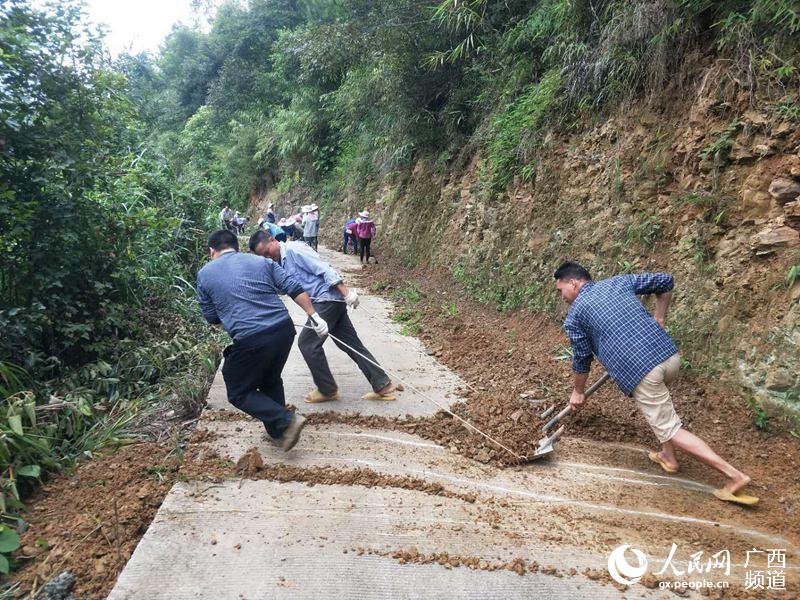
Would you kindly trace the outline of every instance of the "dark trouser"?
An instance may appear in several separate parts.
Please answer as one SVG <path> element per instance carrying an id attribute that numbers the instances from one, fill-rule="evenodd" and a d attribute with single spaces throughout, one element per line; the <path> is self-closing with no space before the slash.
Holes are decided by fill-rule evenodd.
<path id="1" fill-rule="evenodd" d="M 295 332 L 292 322 L 288 320 L 274 328 L 242 339 L 227 347 L 223 353 L 225 360 L 222 371 L 229 402 L 238 409 L 262 421 L 268 434 L 274 438 L 280 438 L 291 421 L 293 413 L 285 409 L 285 398 L 281 374 L 292 345 Z"/>
<path id="2" fill-rule="evenodd" d="M 298 346 L 311 372 L 314 381 L 319 391 L 325 395 L 333 394 L 338 388 L 330 369 L 323 348 L 323 342 L 313 330 L 303 329 L 298 338 Z M 314 307 L 320 316 L 328 325 L 331 334 L 370 360 L 376 362 L 374 358 L 360 340 L 348 316 L 346 304 L 342 302 L 330 301 L 332 302 L 314 302 Z M 378 391 L 390 383 L 390 379 L 383 370 L 344 346 L 337 340 L 332 341 L 354 361 L 370 383 L 374 391 Z M 311 326 L 310 319 L 306 324 Z"/>
<path id="3" fill-rule="evenodd" d="M 303 240 L 310 246 L 316 250 L 317 250 L 318 244 L 318 239 L 315 235 L 314 237 L 304 237 Z"/>
<path id="4" fill-rule="evenodd" d="M 358 250 L 357 239 L 355 235 L 344 232 L 343 237 L 343 252 L 347 255 L 348 245 L 352 240 L 353 254 L 357 254 Z"/>
<path id="5" fill-rule="evenodd" d="M 369 262 L 370 254 L 371 238 L 359 238 L 360 254 L 360 259 L 362 263 L 366 255 L 367 264 Z"/>

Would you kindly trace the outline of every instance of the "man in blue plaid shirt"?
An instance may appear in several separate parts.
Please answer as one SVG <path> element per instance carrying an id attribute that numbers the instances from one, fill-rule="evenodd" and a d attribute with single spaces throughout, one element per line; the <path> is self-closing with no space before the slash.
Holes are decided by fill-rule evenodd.
<path id="1" fill-rule="evenodd" d="M 570 405 L 574 412 L 584 404 L 586 383 L 593 357 L 597 357 L 611 377 L 627 396 L 632 396 L 661 444 L 661 451 L 648 453 L 650 458 L 670 474 L 679 471 L 674 448 L 682 450 L 721 472 L 728 479 L 723 487 L 713 492 L 718 499 L 745 504 L 756 504 L 758 498 L 737 494 L 751 479 L 722 459 L 701 439 L 684 429 L 673 405 L 667 385 L 677 377 L 680 361 L 677 347 L 664 329 L 665 321 L 674 283 L 673 277 L 666 273 L 645 273 L 633 275 L 620 275 L 594 283 L 585 267 L 575 262 L 564 262 L 555 273 L 556 286 L 569 308 L 563 327 L 572 344 L 573 354 L 572 366 L 574 377 Z M 655 313 L 652 317 L 636 296 L 650 294 L 656 295 Z"/>

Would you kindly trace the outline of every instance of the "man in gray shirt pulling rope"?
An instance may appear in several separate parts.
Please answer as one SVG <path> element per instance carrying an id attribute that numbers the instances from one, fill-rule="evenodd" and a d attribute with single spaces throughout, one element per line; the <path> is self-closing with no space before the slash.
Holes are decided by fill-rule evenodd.
<path id="1" fill-rule="evenodd" d="M 346 288 L 340 275 L 304 242 L 278 242 L 264 231 L 257 231 L 250 237 L 249 246 L 254 253 L 277 262 L 295 279 L 310 296 L 316 309 L 329 324 L 334 343 L 354 361 L 372 386 L 373 392 L 361 397 L 370 400 L 395 400 L 394 392 L 399 389 L 389 377 L 362 343 L 347 313 L 347 306 L 357 308 L 359 301 L 356 291 Z M 339 396 L 337 384 L 330 370 L 323 347 L 323 341 L 305 329 L 299 336 L 298 346 L 310 370 L 317 388 L 306 396 L 306 402 L 313 403 L 337 400 Z"/>
<path id="2" fill-rule="evenodd" d="M 295 336 L 295 329 L 288 312 L 278 294 L 286 293 L 309 315 L 314 331 L 320 339 L 328 335 L 328 325 L 317 313 L 301 285 L 276 262 L 250 254 L 239 254 L 237 237 L 230 231 L 220 230 L 212 233 L 208 240 L 209 252 L 212 260 L 199 271 L 197 279 L 197 293 L 202 313 L 209 323 L 222 325 L 234 342 L 225 349 L 222 372 L 229 402 L 242 411 L 262 421 L 269 436 L 288 451 L 296 444 L 305 421 L 303 417 L 286 409 L 283 383 L 281 375 Z"/>

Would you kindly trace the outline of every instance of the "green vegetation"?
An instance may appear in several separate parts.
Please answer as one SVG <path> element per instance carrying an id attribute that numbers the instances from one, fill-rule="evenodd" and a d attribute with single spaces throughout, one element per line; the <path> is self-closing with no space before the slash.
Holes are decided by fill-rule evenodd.
<path id="1" fill-rule="evenodd" d="M 572 360 L 573 354 L 572 347 L 568 345 L 561 344 L 555 349 L 554 360 L 560 362 Z"/>
<path id="2" fill-rule="evenodd" d="M 520 167 L 530 160 L 536 144 L 536 134 L 543 131 L 543 125 L 554 105 L 554 98 L 560 84 L 559 71 L 553 70 L 544 75 L 540 81 L 530 85 L 516 98 L 492 118 L 487 135 L 487 155 L 491 171 L 491 183 L 494 189 L 499 191 L 506 187 Z M 532 179 L 532 165 L 526 165 L 526 180 Z"/>
<path id="3" fill-rule="evenodd" d="M 122 443 L 140 419 L 167 401 L 189 411 L 214 369 L 220 341 L 199 318 L 191 283 L 203 259 L 203 240 L 222 201 L 243 212 L 251 199 L 267 190 L 313 195 L 327 211 L 341 199 L 376 193 L 387 183 L 414 211 L 392 243 L 410 265 L 420 262 L 411 240 L 423 223 L 444 217 L 434 204 L 438 182 L 412 182 L 413 166 L 422 162 L 438 174 L 462 169 L 472 154 L 481 159 L 475 192 L 496 203 L 515 179 L 547 181 L 555 176 L 542 166 L 541 154 L 559 150 L 559 138 L 548 131 L 584 128 L 625 101 L 677 86 L 688 54 L 721 58 L 720 106 L 743 91 L 773 108 L 776 118 L 796 119 L 800 60 L 800 11 L 792 0 L 467 0 L 254 0 L 222 3 L 207 30 L 175 26 L 157 55 L 124 55 L 111 62 L 99 34 L 83 24 L 80 0 L 66 0 L 40 9 L 22 0 L 7 0 L 0 8 L 0 238 L 0 457 L 2 522 L 18 527 L 21 501 L 38 478 L 108 444 Z M 453 265 L 453 275 L 476 297 L 506 311 L 521 308 L 553 312 L 558 305 L 542 257 L 526 250 L 496 257 L 479 247 Z M 660 218 L 648 212 L 621 231 L 618 255 L 607 255 L 608 264 L 633 269 L 630 252 L 651 247 L 663 233 Z M 685 200 L 701 207 L 703 228 L 694 234 L 692 251 L 701 269 L 710 267 L 709 239 L 724 232 L 727 210 L 720 202 L 700 195 Z M 718 168 L 726 161 L 738 123 L 735 119 L 701 151 Z M 660 139 L 645 149 L 644 171 L 659 184 L 665 170 Z M 683 332 L 700 346 L 708 341 L 715 315 L 708 315 L 698 332 Z M 621 155 L 608 182 L 621 200 L 625 195 Z M 570 249 L 569 242 L 555 233 L 547 249 L 550 259 Z M 414 307 L 396 316 L 409 331 L 421 327 Z M 418 288 L 398 291 L 411 307 L 422 299 Z M 513 232 L 501 232 L 503 249 L 514 249 Z"/>
<path id="4" fill-rule="evenodd" d="M 402 335 L 413 336 L 420 334 L 423 328 L 421 322 L 424 315 L 423 310 L 404 307 L 396 310 L 392 315 L 392 319 L 402 325 L 400 332 Z"/>
<path id="5" fill-rule="evenodd" d="M 484 0 L 401 0 L 394 2 L 375 0 L 253 0 L 222 4 L 207 33 L 185 27 L 175 28 L 159 56 L 124 57 L 120 62 L 141 116 L 152 128 L 159 147 L 176 145 L 176 176 L 201 182 L 206 194 L 243 208 L 249 193 L 273 187 L 281 191 L 303 186 L 318 190 L 324 203 L 341 196 L 348 186 L 362 192 L 384 177 L 402 177 L 413 162 L 423 158 L 448 164 L 466 148 L 480 152 L 487 194 L 498 194 L 517 176 L 526 181 L 537 177 L 537 154 L 548 146 L 546 130 L 555 125 L 571 128 L 636 95 L 657 93 L 675 82 L 687 54 L 703 48 L 729 60 L 731 81 L 745 85 L 750 93 L 766 95 L 776 110 L 792 110 L 790 91 L 798 79 L 798 9 L 793 1 L 623 0 L 539 0 L 535 2 Z M 716 156 L 729 148 L 730 131 L 724 130 L 702 153 Z M 648 169 L 659 171 L 659 147 L 648 148 Z"/>
<path id="6" fill-rule="evenodd" d="M 7 552 L 10 528 L 21 529 L 23 501 L 40 478 L 110 444 L 120 444 L 160 405 L 182 413 L 194 410 L 215 367 L 219 343 L 198 317 L 191 284 L 203 253 L 203 240 L 213 201 L 201 181 L 184 179 L 166 151 L 148 139 L 149 124 L 139 113 L 156 108 L 142 104 L 121 66 L 110 65 L 98 33 L 85 26 L 79 3 L 72 2 L 36 9 L 21 0 L 9 0 L 0 7 L 0 209 L 0 329 L 0 532 L 0 552 Z M 0 571 L 7 566 L 3 555 Z"/>
<path id="7" fill-rule="evenodd" d="M 453 318 L 457 317 L 459 313 L 457 303 L 453 302 L 449 304 L 443 304 L 441 308 L 442 308 L 442 313 L 449 318 Z"/>
<path id="8" fill-rule="evenodd" d="M 371 282 L 368 288 L 373 292 L 381 292 L 387 290 L 391 286 L 390 282 L 379 280 Z"/>
<path id="9" fill-rule="evenodd" d="M 422 295 L 418 285 L 415 282 L 403 288 L 398 288 L 392 292 L 392 296 L 395 298 L 411 304 L 418 304 L 422 299 Z"/>
<path id="10" fill-rule="evenodd" d="M 9 557 L 10 553 L 16 550 L 20 547 L 20 539 L 18 533 L 10 527 L 0 524 L 0 574 L 7 574 L 10 570 L 10 562 Z"/>
<path id="11" fill-rule="evenodd" d="M 626 232 L 626 237 L 624 241 L 624 246 L 627 247 L 635 244 L 642 248 L 649 248 L 661 237 L 662 231 L 662 226 L 659 218 L 655 215 L 645 217 L 640 221 L 629 225 Z"/>
<path id="12" fill-rule="evenodd" d="M 792 287 L 795 283 L 800 277 L 800 264 L 796 264 L 791 267 L 787 273 L 786 281 L 788 287 Z"/>
<path id="13" fill-rule="evenodd" d="M 770 417 L 764 409 L 755 399 L 751 398 L 750 403 L 753 413 L 753 421 L 757 428 L 763 431 L 767 431 L 769 429 L 770 421 Z"/>
<path id="14" fill-rule="evenodd" d="M 518 266 L 518 262 L 524 264 L 524 259 L 497 264 L 487 260 L 479 253 L 470 260 L 460 260 L 455 263 L 451 272 L 455 280 L 462 284 L 468 293 L 479 301 L 493 305 L 500 312 L 512 311 L 523 308 L 539 312 L 554 312 L 558 299 L 548 279 L 543 281 L 528 269 Z"/>
<path id="15" fill-rule="evenodd" d="M 713 159 L 715 167 L 723 166 L 728 161 L 728 157 L 733 147 L 733 141 L 737 132 L 741 129 L 742 123 L 738 121 L 734 121 L 723 130 L 715 133 L 715 136 L 712 142 L 706 146 L 700 151 L 699 156 L 704 159 Z"/>

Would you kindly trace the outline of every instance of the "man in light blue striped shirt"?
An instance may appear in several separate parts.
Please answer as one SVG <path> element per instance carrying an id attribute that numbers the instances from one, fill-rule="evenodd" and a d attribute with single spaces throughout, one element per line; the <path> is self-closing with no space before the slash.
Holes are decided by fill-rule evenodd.
<path id="1" fill-rule="evenodd" d="M 363 345 L 347 313 L 347 305 L 356 308 L 359 302 L 356 292 L 347 288 L 339 274 L 319 256 L 317 252 L 303 241 L 279 242 L 263 231 L 258 231 L 250 237 L 249 246 L 254 253 L 277 262 L 298 282 L 311 298 L 315 309 L 327 323 L 334 338 L 333 342 L 355 362 L 372 386 L 375 398 L 392 399 L 391 393 L 396 389 L 385 371 L 378 366 L 373 356 Z M 308 365 L 317 388 L 308 394 L 306 401 L 312 403 L 331 401 L 339 399 L 338 387 L 329 367 L 323 348 L 323 341 L 305 329 L 299 336 L 298 346 Z"/>

